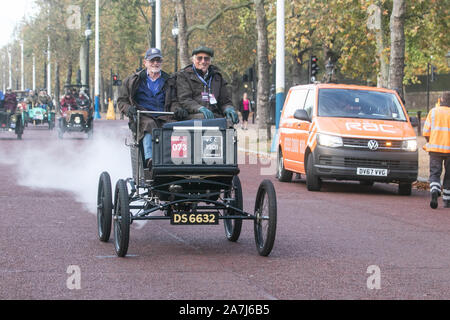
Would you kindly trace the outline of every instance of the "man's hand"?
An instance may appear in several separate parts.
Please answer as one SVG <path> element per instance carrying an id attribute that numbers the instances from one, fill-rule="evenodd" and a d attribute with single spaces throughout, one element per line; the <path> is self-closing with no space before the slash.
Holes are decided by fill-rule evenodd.
<path id="1" fill-rule="evenodd" d="M 229 119 L 235 124 L 239 123 L 239 118 L 233 107 L 227 107 L 225 110 L 225 114 L 228 119 Z"/>
<path id="2" fill-rule="evenodd" d="M 131 119 L 135 119 L 135 118 L 137 115 L 137 110 L 135 106 L 130 106 L 127 111 L 127 117 Z"/>
<path id="3" fill-rule="evenodd" d="M 186 109 L 182 108 L 176 108 L 176 110 L 174 112 L 174 118 L 179 121 L 186 119 L 189 115 L 188 111 Z"/>
<path id="4" fill-rule="evenodd" d="M 203 113 L 205 119 L 214 119 L 214 115 L 212 111 L 211 111 L 207 108 L 202 106 L 197 110 L 202 113 Z"/>

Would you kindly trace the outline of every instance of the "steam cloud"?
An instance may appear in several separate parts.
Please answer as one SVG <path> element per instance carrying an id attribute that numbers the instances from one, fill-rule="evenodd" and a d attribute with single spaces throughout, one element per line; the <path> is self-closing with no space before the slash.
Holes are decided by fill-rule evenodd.
<path id="1" fill-rule="evenodd" d="M 46 141 L 32 136 L 43 133 L 28 129 L 24 136 L 24 140 L 14 144 L 7 157 L 1 152 L 0 163 L 12 165 L 21 164 L 20 166 L 15 166 L 18 184 L 35 189 L 61 190 L 73 193 L 75 200 L 82 203 L 90 213 L 96 214 L 98 180 L 101 172 L 106 171 L 110 174 L 113 191 L 117 179 L 124 179 L 131 176 L 131 166 L 129 149 L 125 144 L 125 139 L 128 135 L 128 129 L 126 123 L 122 126 L 94 128 L 94 139 L 86 140 L 86 135 L 81 133 L 65 134 L 63 140 L 56 139 L 56 129 Z"/>

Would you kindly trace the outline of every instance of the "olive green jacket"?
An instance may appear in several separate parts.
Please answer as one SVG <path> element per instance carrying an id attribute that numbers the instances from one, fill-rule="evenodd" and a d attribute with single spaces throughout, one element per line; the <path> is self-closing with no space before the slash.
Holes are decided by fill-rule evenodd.
<path id="1" fill-rule="evenodd" d="M 212 77 L 210 90 L 217 101 L 217 105 L 212 105 L 208 102 L 202 100 L 202 93 L 205 89 L 205 85 L 197 76 L 193 69 L 193 65 L 189 65 L 180 71 L 177 75 L 176 85 L 177 89 L 177 104 L 172 105 L 171 111 L 175 111 L 174 108 L 179 107 L 185 108 L 189 114 L 188 119 L 204 119 L 203 113 L 199 112 L 198 109 L 203 106 L 211 110 L 214 114 L 216 118 L 221 118 L 225 117 L 224 111 L 228 107 L 232 107 L 231 96 L 228 89 L 227 84 L 220 71 L 217 67 L 211 65 L 209 69 L 209 77 L 207 77 L 206 82 L 208 82 L 210 77 Z"/>

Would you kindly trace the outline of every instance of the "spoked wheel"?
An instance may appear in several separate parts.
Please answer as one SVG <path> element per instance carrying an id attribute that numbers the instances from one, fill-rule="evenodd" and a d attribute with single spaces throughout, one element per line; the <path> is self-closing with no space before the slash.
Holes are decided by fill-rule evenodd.
<path id="1" fill-rule="evenodd" d="M 224 219 L 225 234 L 228 240 L 233 242 L 237 241 L 240 235 L 242 226 L 242 219 Z M 226 197 L 231 198 L 235 198 L 231 203 L 231 205 L 242 210 L 243 208 L 243 201 L 242 188 L 240 180 L 238 176 L 234 176 L 232 183 L 232 189 L 230 194 L 226 193 Z M 224 209 L 224 215 L 238 215 L 232 210 L 228 210 Z"/>
<path id="2" fill-rule="evenodd" d="M 112 215 L 112 194 L 111 181 L 108 172 L 104 172 L 100 175 L 98 187 L 97 204 L 97 214 L 98 232 L 98 236 L 101 241 L 106 242 L 109 240 L 111 231 Z"/>
<path id="3" fill-rule="evenodd" d="M 256 246 L 259 254 L 265 256 L 269 255 L 273 247 L 276 234 L 277 214 L 277 206 L 275 188 L 270 180 L 265 180 L 260 184 L 255 201 L 255 211 L 254 230 Z"/>
<path id="4" fill-rule="evenodd" d="M 125 181 L 121 179 L 117 182 L 115 192 L 114 215 L 114 242 L 116 254 L 120 257 L 124 257 L 127 253 L 129 241 L 130 219 L 130 212 L 129 205 L 128 192 L 127 187 Z"/>

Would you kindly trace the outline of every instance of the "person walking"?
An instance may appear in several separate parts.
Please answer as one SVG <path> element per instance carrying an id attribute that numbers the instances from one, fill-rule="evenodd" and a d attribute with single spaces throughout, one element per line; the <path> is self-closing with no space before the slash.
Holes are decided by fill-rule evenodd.
<path id="1" fill-rule="evenodd" d="M 248 94 L 245 92 L 244 91 L 243 98 L 240 103 L 240 111 L 242 115 L 242 122 L 243 120 L 242 129 L 244 130 L 248 130 L 248 118 L 251 111 L 251 102 L 248 98 Z"/>
<path id="2" fill-rule="evenodd" d="M 438 198 L 442 195 L 444 208 L 450 208 L 450 90 L 443 93 L 439 106 L 434 107 L 429 113 L 426 119 L 423 130 L 423 136 L 427 139 L 427 144 L 423 147 L 429 153 L 430 161 L 430 169 L 429 177 L 431 198 L 430 207 L 434 209 L 438 208 Z M 441 184 L 441 176 L 443 169 L 445 172 L 442 187 Z"/>

